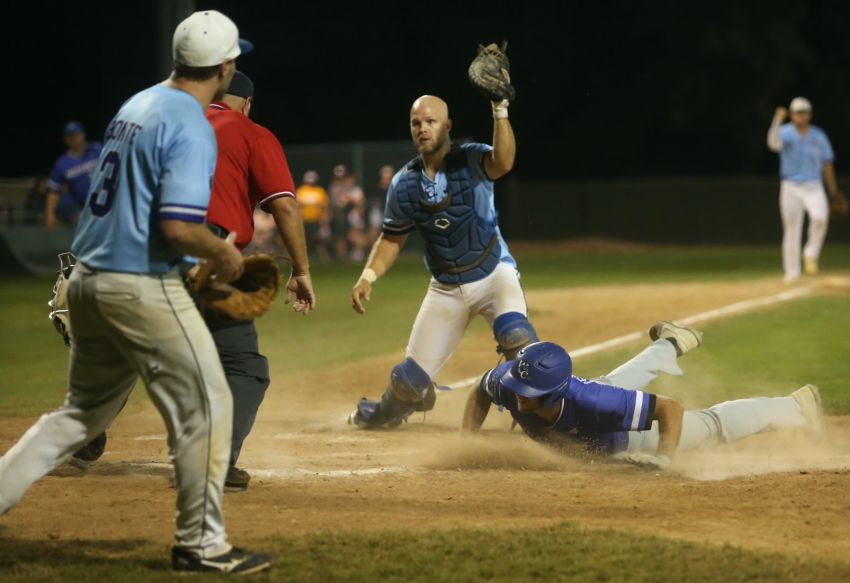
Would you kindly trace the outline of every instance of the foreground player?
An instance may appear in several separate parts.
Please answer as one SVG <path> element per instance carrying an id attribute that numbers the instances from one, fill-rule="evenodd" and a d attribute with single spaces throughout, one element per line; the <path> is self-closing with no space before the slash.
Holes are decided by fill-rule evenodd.
<path id="1" fill-rule="evenodd" d="M 768 430 L 808 426 L 820 431 L 820 399 L 817 387 L 809 384 L 785 397 L 743 399 L 721 403 L 700 411 L 687 411 L 675 400 L 643 391 L 662 372 L 677 375 L 683 374 L 675 359 L 700 345 L 702 333 L 662 321 L 651 328 L 650 335 L 654 342 L 635 357 L 604 377 L 590 381 L 572 375 L 572 360 L 562 347 L 550 342 L 534 343 L 519 351 L 517 358 L 488 371 L 470 395 L 464 414 L 463 430 L 478 431 L 492 404 L 508 409 L 516 423 L 533 439 L 558 446 L 577 441 L 584 442 L 592 453 L 611 454 L 627 462 L 654 469 L 666 469 L 677 451 L 736 440 Z"/>
<path id="2" fill-rule="evenodd" d="M 426 249 L 425 261 L 432 277 L 409 339 L 406 360 L 393 369 L 390 384 L 379 402 L 361 399 L 351 421 L 363 428 L 395 427 L 414 411 L 426 411 L 434 406 L 433 380 L 455 350 L 472 318 L 480 314 L 491 324 L 499 349 L 509 360 L 521 346 L 536 339 L 535 330 L 527 319 L 527 308 L 516 265 L 499 230 L 494 203 L 493 182 L 508 173 L 513 167 L 516 145 L 508 114 L 508 101 L 492 102 L 494 122 L 493 146 L 475 143 L 456 146 L 450 140 L 451 121 L 446 103 L 441 98 L 425 95 L 415 101 L 410 112 L 410 132 L 419 155 L 394 175 L 388 192 L 383 232 L 374 245 L 365 267 L 352 292 L 352 307 L 360 314 L 365 313 L 364 302 L 370 300 L 373 284 L 391 268 L 411 231 L 416 230 L 425 241 Z"/>
<path id="3" fill-rule="evenodd" d="M 248 119 L 253 103 L 254 83 L 244 74 L 237 70 L 225 95 L 210 105 L 206 115 L 216 134 L 218 150 L 214 184 L 207 216 L 208 228 L 224 239 L 230 232 L 237 233 L 236 244 L 241 249 L 251 241 L 254 232 L 253 213 L 257 206 L 272 215 L 292 263 L 292 274 L 287 287 L 287 304 L 294 297 L 294 310 L 307 315 L 315 306 L 315 297 L 312 285 L 302 220 L 294 193 L 295 188 L 282 147 L 272 132 Z M 232 320 L 211 310 L 202 310 L 202 314 L 213 336 L 233 397 L 233 429 L 229 465 L 225 487 L 229 491 L 241 491 L 247 489 L 250 479 L 248 472 L 236 466 L 244 441 L 250 432 L 270 381 L 267 358 L 259 353 L 257 330 L 253 320 L 243 321 Z"/>
<path id="4" fill-rule="evenodd" d="M 0 460 L 0 515 L 11 509 L 33 483 L 64 461 L 78 447 L 103 431 L 116 415 L 140 377 L 166 423 L 177 486 L 176 543 L 172 550 L 172 569 L 179 571 L 255 572 L 270 567 L 269 557 L 243 552 L 227 543 L 221 503 L 229 450 L 232 415 L 231 395 L 211 335 L 184 287 L 176 266 L 183 253 L 212 260 L 219 278 L 229 282 L 242 272 L 242 256 L 233 246 L 212 235 L 203 225 L 215 163 L 216 139 L 203 114 L 206 105 L 223 94 L 235 70 L 235 59 L 240 53 L 237 27 L 228 17 L 214 11 L 197 12 L 178 25 L 174 35 L 174 72 L 168 81 L 138 93 L 125 102 L 106 130 L 104 149 L 93 178 L 94 186 L 82 215 L 71 249 L 79 260 L 70 278 L 68 295 L 73 333 L 68 393 L 64 407 L 43 416 Z"/>
<path id="5" fill-rule="evenodd" d="M 786 283 L 792 283 L 800 278 L 800 255 L 804 216 L 807 212 L 809 216 L 808 240 L 803 250 L 805 272 L 810 275 L 818 273 L 818 261 L 827 231 L 829 212 L 829 206 L 824 188 L 824 182 L 835 209 L 843 214 L 847 212 L 847 200 L 837 185 L 833 164 L 834 156 L 830 141 L 823 129 L 811 124 L 812 110 L 810 102 L 802 97 L 796 97 L 790 104 L 791 122 L 783 124 L 788 112 L 784 107 L 777 108 L 767 135 L 767 144 L 769 149 L 780 154 L 780 208 L 783 225 L 783 263 Z"/>

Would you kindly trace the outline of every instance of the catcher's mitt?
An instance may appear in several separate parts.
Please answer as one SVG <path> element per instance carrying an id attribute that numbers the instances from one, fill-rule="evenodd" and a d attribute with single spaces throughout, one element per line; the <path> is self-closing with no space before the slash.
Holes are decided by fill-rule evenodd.
<path id="1" fill-rule="evenodd" d="M 240 278 L 229 284 L 216 282 L 212 276 L 213 267 L 211 263 L 202 263 L 198 271 L 189 283 L 191 289 L 200 295 L 204 308 L 217 312 L 235 320 L 251 320 L 260 316 L 269 310 L 277 295 L 280 285 L 280 270 L 274 256 L 261 254 L 244 258 L 244 272 Z"/>
<path id="2" fill-rule="evenodd" d="M 71 327 L 68 307 L 67 296 L 68 280 L 72 272 L 75 265 L 76 259 L 71 252 L 66 252 L 58 255 L 60 265 L 57 279 L 54 285 L 52 299 L 47 303 L 51 310 L 48 316 L 58 333 L 62 336 L 66 346 L 70 346 L 71 338 Z"/>
<path id="3" fill-rule="evenodd" d="M 469 66 L 468 75 L 471 84 L 490 100 L 498 102 L 504 100 L 515 101 L 515 88 L 510 82 L 510 64 L 506 52 L 507 44 L 505 40 L 500 47 L 494 43 L 485 47 L 479 44 L 478 54 Z"/>

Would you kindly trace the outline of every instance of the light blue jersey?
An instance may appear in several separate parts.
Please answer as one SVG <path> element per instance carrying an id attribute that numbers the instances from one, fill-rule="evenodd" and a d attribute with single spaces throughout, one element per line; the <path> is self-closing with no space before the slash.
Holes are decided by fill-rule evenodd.
<path id="1" fill-rule="evenodd" d="M 792 123 L 785 123 L 780 128 L 779 133 L 782 144 L 780 155 L 780 175 L 782 179 L 797 182 L 821 181 L 823 166 L 834 161 L 834 153 L 830 142 L 825 132 L 817 126 L 811 125 L 805 137 L 801 136 Z"/>
<path id="2" fill-rule="evenodd" d="M 92 188 L 78 225 L 71 249 L 80 262 L 95 270 L 155 274 L 168 272 L 178 261 L 182 255 L 167 242 L 159 226 L 160 221 L 170 219 L 201 223 L 205 220 L 217 155 L 215 135 L 199 102 L 186 92 L 158 85 L 142 91 L 125 102 L 106 130 L 103 149 L 92 179 Z"/>
<path id="3" fill-rule="evenodd" d="M 470 143 L 459 146 L 467 154 L 468 166 L 473 178 L 473 187 L 475 194 L 475 211 L 477 215 L 492 223 L 496 223 L 497 217 L 494 199 L 494 183 L 486 175 L 483 164 L 483 155 L 492 151 L 492 146 L 479 143 Z M 388 191 L 384 223 L 385 232 L 402 234 L 414 230 L 414 224 L 399 208 L 394 192 L 402 171 L 394 176 Z M 443 200 L 447 192 L 447 179 L 445 171 L 441 169 L 437 173 L 434 180 L 430 179 L 423 169 L 421 173 L 421 185 L 429 204 L 436 204 Z M 516 267 L 516 262 L 512 256 L 497 225 L 496 230 L 501 248 L 501 261 Z"/>

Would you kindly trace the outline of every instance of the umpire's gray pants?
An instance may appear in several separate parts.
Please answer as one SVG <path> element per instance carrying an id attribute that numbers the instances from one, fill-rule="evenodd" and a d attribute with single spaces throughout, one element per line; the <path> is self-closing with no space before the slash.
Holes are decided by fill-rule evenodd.
<path id="1" fill-rule="evenodd" d="M 150 396 L 165 421 L 172 450 L 177 487 L 176 545 L 204 558 L 229 551 L 221 505 L 230 444 L 232 407 L 231 396 L 211 335 L 176 272 L 158 276 L 93 271 L 78 263 L 70 279 L 68 296 L 73 334 L 67 398 L 62 408 L 42 416 L 0 460 L 0 515 L 16 504 L 31 485 L 67 459 L 75 450 L 102 432 L 115 417 L 140 376 Z"/>

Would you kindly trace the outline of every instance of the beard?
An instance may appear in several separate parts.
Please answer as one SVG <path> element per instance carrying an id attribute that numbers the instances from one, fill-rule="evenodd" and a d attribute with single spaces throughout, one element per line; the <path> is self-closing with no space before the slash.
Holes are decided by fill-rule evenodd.
<path id="1" fill-rule="evenodd" d="M 442 134 L 439 138 L 432 141 L 430 145 L 423 146 L 419 150 L 420 154 L 430 155 L 441 150 L 445 145 L 448 141 L 448 132 Z"/>

